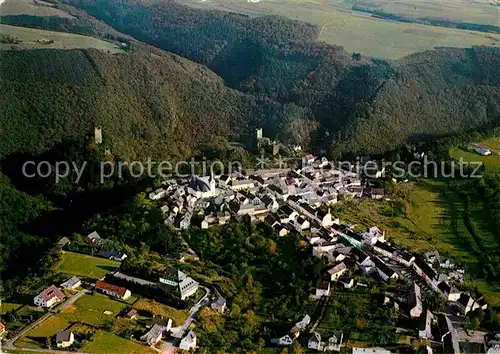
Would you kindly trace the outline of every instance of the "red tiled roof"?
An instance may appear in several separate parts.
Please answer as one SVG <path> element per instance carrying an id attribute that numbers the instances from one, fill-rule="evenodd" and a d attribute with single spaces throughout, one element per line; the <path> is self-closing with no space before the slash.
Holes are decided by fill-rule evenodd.
<path id="1" fill-rule="evenodd" d="M 39 295 L 46 301 L 48 301 L 55 297 L 56 297 L 61 300 L 63 300 L 65 296 L 61 291 L 61 290 L 54 285 L 51 285 L 51 286 L 42 291 Z"/>
<path id="2" fill-rule="evenodd" d="M 127 289 L 101 281 L 97 281 L 94 288 L 98 289 L 105 290 L 116 294 L 122 297 L 124 296 L 127 290 Z"/>
<path id="3" fill-rule="evenodd" d="M 0 323 L 0 333 L 4 332 L 5 330 L 5 326 L 1 321 Z"/>

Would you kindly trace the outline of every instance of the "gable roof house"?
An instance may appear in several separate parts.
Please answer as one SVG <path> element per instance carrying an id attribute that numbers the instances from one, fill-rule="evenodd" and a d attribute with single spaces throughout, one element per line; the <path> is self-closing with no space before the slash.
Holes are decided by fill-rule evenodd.
<path id="1" fill-rule="evenodd" d="M 354 287 L 355 286 L 355 282 L 353 278 L 348 277 L 347 275 L 344 275 L 339 278 L 339 282 L 343 285 L 345 289 L 350 289 Z"/>
<path id="2" fill-rule="evenodd" d="M 396 279 L 396 281 L 399 277 L 399 275 L 391 268 L 379 258 L 378 257 L 374 257 L 373 259 L 377 272 L 381 278 L 385 281 L 389 281 L 391 279 Z"/>
<path id="3" fill-rule="evenodd" d="M 472 310 L 473 311 L 477 309 L 486 310 L 488 306 L 488 305 L 484 298 L 482 297 L 481 297 L 475 301 L 473 305 Z"/>
<path id="4" fill-rule="evenodd" d="M 436 271 L 429 266 L 421 256 L 416 256 L 414 261 L 412 265 L 414 269 L 417 273 L 430 287 L 436 291 L 438 291 L 437 284 L 437 275 Z"/>
<path id="5" fill-rule="evenodd" d="M 348 270 L 346 265 L 344 264 L 346 263 L 341 263 L 337 265 L 329 270 L 328 271 L 330 278 L 331 281 L 336 281 Z"/>
<path id="6" fill-rule="evenodd" d="M 318 280 L 316 286 L 316 291 L 315 295 L 318 297 L 329 296 L 330 290 L 330 282 L 326 281 Z"/>
<path id="7" fill-rule="evenodd" d="M 423 311 L 421 297 L 421 290 L 417 283 L 413 283 L 413 284 L 408 294 L 408 306 L 410 313 L 410 317 L 420 317 Z"/>
<path id="8" fill-rule="evenodd" d="M 43 307 L 48 308 L 64 300 L 65 296 L 61 291 L 61 290 L 54 285 L 51 285 L 38 294 L 34 299 L 34 304 L 39 307 Z"/>
<path id="9" fill-rule="evenodd" d="M 313 257 L 317 257 L 322 258 L 325 253 L 332 251 L 337 247 L 338 247 L 338 244 L 334 242 L 325 242 L 327 243 L 317 244 L 317 245 L 313 247 L 313 251 L 312 253 Z"/>
<path id="10" fill-rule="evenodd" d="M 430 310 L 427 310 L 424 315 L 421 316 L 419 325 L 419 329 L 418 333 L 420 338 L 428 339 L 432 339 L 433 338 L 432 329 L 432 323 L 434 319 L 434 315 L 432 314 Z"/>
<path id="11" fill-rule="evenodd" d="M 90 242 L 95 243 L 100 243 L 104 241 L 96 231 L 93 231 L 93 232 L 88 235 L 87 234 L 87 238 Z"/>
<path id="12" fill-rule="evenodd" d="M 343 343 L 343 332 L 341 331 L 335 331 L 333 335 L 329 338 L 326 348 L 326 350 L 331 351 L 340 351 L 341 348 Z"/>
<path id="13" fill-rule="evenodd" d="M 179 345 L 180 349 L 188 351 L 192 349 L 196 349 L 197 339 L 197 337 L 195 333 L 191 330 L 190 330 L 187 335 L 183 338 L 182 339 Z"/>
<path id="14" fill-rule="evenodd" d="M 96 290 L 109 296 L 115 297 L 124 300 L 130 297 L 132 293 L 128 289 L 111 284 L 108 283 L 103 281 L 97 281 L 95 284 L 95 288 Z"/>
<path id="15" fill-rule="evenodd" d="M 269 211 L 273 213 L 277 211 L 279 208 L 279 204 L 275 199 L 270 197 L 269 195 L 265 194 L 261 199 L 264 204 Z"/>
<path id="16" fill-rule="evenodd" d="M 281 223 L 287 223 L 294 220 L 298 217 L 298 213 L 292 209 L 292 208 L 287 205 L 282 205 L 278 211 L 278 215 Z"/>
<path id="17" fill-rule="evenodd" d="M 309 338 L 308 343 L 308 349 L 313 349 L 319 351 L 323 351 L 324 345 L 323 341 L 322 343 L 321 340 L 321 336 L 320 334 L 316 332 L 312 332 L 312 336 Z"/>
<path id="18" fill-rule="evenodd" d="M 336 223 L 337 224 L 339 223 L 339 219 L 338 218 L 334 218 L 330 212 L 329 208 L 327 212 L 324 212 L 320 210 L 318 210 L 317 215 L 317 217 L 319 221 L 323 227 L 330 227 L 334 224 Z"/>
<path id="19" fill-rule="evenodd" d="M 101 257 L 120 262 L 124 261 L 127 257 L 128 256 L 124 253 L 120 253 L 116 251 L 112 250 L 110 251 L 101 251 L 97 254 Z"/>
<path id="20" fill-rule="evenodd" d="M 71 243 L 68 237 L 63 237 L 58 241 L 57 246 L 61 248 L 62 248 Z"/>
<path id="21" fill-rule="evenodd" d="M 394 255 L 393 253 L 393 259 L 394 259 L 398 262 L 408 267 L 411 266 L 411 265 L 415 259 L 415 256 L 408 252 L 400 249 L 398 249 Z"/>
<path id="22" fill-rule="evenodd" d="M 437 321 L 441 336 L 441 341 L 443 344 L 444 353 L 456 354 L 460 354 L 459 339 L 458 334 L 456 330 L 453 326 L 450 319 L 444 314 L 437 314 Z"/>
<path id="23" fill-rule="evenodd" d="M 378 253 L 390 258 L 393 258 L 396 252 L 396 248 L 386 243 L 385 243 L 378 241 L 373 245 L 373 250 Z"/>
<path id="24" fill-rule="evenodd" d="M 458 301 L 462 293 L 456 287 L 451 285 L 447 282 L 443 280 L 437 286 L 439 290 L 444 296 L 447 301 Z"/>
<path id="25" fill-rule="evenodd" d="M 301 216 L 300 216 L 295 220 L 294 221 L 294 226 L 297 231 L 299 233 L 310 228 L 310 222 L 303 217 Z"/>
<path id="26" fill-rule="evenodd" d="M 293 341 L 293 340 L 289 334 L 286 334 L 286 335 L 279 338 L 275 338 L 271 339 L 271 343 L 273 343 L 279 346 L 288 346 L 292 345 Z"/>
<path id="27" fill-rule="evenodd" d="M 81 286 L 81 280 L 75 276 L 71 277 L 71 278 L 60 284 L 61 288 L 69 290 L 73 290 Z"/>
<path id="28" fill-rule="evenodd" d="M 297 322 L 295 325 L 299 330 L 303 330 L 310 324 L 311 318 L 307 313 L 301 320 L 302 321 Z"/>
<path id="29" fill-rule="evenodd" d="M 211 304 L 211 308 L 220 313 L 222 313 L 225 311 L 226 305 L 226 300 L 224 297 L 220 296 Z"/>
<path id="30" fill-rule="evenodd" d="M 137 310 L 133 309 L 130 309 L 127 313 L 126 311 L 125 317 L 129 319 L 136 319 L 138 314 Z"/>
<path id="31" fill-rule="evenodd" d="M 464 293 L 462 293 L 456 303 L 457 303 L 459 311 L 464 315 L 471 311 L 473 306 L 474 302 L 473 298 L 468 294 Z"/>
<path id="32" fill-rule="evenodd" d="M 66 348 L 70 346 L 74 343 L 74 336 L 73 332 L 69 331 L 58 331 L 56 334 L 56 344 L 58 348 Z"/>
<path id="33" fill-rule="evenodd" d="M 163 284 L 168 289 L 174 291 L 179 294 L 180 298 L 183 300 L 190 296 L 194 295 L 198 289 L 199 285 L 195 280 L 188 276 L 180 270 L 176 270 L 172 268 L 167 268 L 159 278 L 159 282 Z"/>
<path id="34" fill-rule="evenodd" d="M 140 340 L 146 342 L 148 345 L 153 346 L 157 344 L 162 338 L 164 329 L 164 327 L 154 324 L 149 331 L 142 336 L 141 335 Z"/>

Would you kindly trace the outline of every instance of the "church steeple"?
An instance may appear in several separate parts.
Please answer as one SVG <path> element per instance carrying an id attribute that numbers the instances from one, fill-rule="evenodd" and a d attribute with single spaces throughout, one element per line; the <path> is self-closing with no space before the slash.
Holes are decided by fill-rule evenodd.
<path id="1" fill-rule="evenodd" d="M 210 186 L 210 190 L 213 196 L 214 194 L 215 196 L 215 185 L 216 185 L 213 171 L 213 167 L 211 167 L 210 170 L 210 178 L 209 182 Z"/>

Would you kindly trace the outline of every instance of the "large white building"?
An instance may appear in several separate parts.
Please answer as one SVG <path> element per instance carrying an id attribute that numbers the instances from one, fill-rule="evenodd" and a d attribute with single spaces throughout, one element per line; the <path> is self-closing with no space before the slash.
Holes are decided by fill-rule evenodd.
<path id="1" fill-rule="evenodd" d="M 178 292 L 182 300 L 186 299 L 188 297 L 193 295 L 197 292 L 199 285 L 196 281 L 181 271 L 169 268 L 167 268 L 164 272 L 159 278 L 159 282 L 164 284 L 170 287 L 174 290 Z"/>
<path id="2" fill-rule="evenodd" d="M 54 285 L 51 286 L 44 290 L 40 293 L 34 298 L 34 305 L 41 307 L 50 307 L 64 300 L 65 296 L 61 291 L 61 290 Z"/>

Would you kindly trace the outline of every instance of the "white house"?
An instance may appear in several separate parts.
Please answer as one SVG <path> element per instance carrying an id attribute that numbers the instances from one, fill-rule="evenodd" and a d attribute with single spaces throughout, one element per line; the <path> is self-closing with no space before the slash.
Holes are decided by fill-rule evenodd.
<path id="1" fill-rule="evenodd" d="M 339 331 L 335 331 L 335 332 L 332 337 L 329 338 L 326 348 L 326 350 L 331 351 L 340 351 L 341 347 L 342 347 L 343 337 L 343 332 Z"/>
<path id="2" fill-rule="evenodd" d="M 192 349 L 196 349 L 197 339 L 196 335 L 191 329 L 186 336 L 182 339 L 179 345 L 180 349 L 188 351 Z"/>
<path id="3" fill-rule="evenodd" d="M 149 331 L 142 336 L 141 335 L 140 340 L 146 342 L 148 345 L 153 346 L 157 344 L 162 338 L 164 329 L 165 328 L 157 324 L 154 324 Z"/>
<path id="4" fill-rule="evenodd" d="M 219 296 L 216 301 L 215 301 L 211 304 L 211 308 L 220 313 L 222 313 L 225 311 L 226 307 L 226 300 L 224 297 L 220 296 Z"/>
<path id="5" fill-rule="evenodd" d="M 294 221 L 294 226 L 297 231 L 297 232 L 301 232 L 310 228 L 310 222 L 306 219 L 301 216 L 300 216 L 295 220 Z"/>
<path id="6" fill-rule="evenodd" d="M 44 307 L 48 308 L 64 300 L 65 296 L 61 291 L 61 290 L 54 285 L 50 286 L 37 295 L 34 299 L 34 304 L 39 307 Z"/>
<path id="7" fill-rule="evenodd" d="M 331 282 L 318 280 L 317 283 L 316 287 L 316 291 L 315 295 L 318 297 L 327 296 L 329 296 L 330 290 L 330 283 Z"/>
<path id="8" fill-rule="evenodd" d="M 69 290 L 73 290 L 81 286 L 81 280 L 75 276 L 72 277 L 66 281 L 60 284 L 61 288 Z"/>
<path id="9" fill-rule="evenodd" d="M 74 335 L 72 332 L 68 331 L 58 331 L 56 334 L 56 344 L 58 348 L 66 348 L 70 346 L 74 343 Z"/>
<path id="10" fill-rule="evenodd" d="M 279 346 L 289 346 L 293 343 L 293 339 L 288 334 L 284 336 L 270 341 L 277 344 Z"/>
<path id="11" fill-rule="evenodd" d="M 232 190 L 237 191 L 243 190 L 251 188 L 255 186 L 255 182 L 253 180 L 249 179 L 244 179 L 242 180 L 233 180 L 230 187 Z"/>
<path id="12" fill-rule="evenodd" d="M 100 236 L 96 231 L 94 231 L 88 235 L 87 234 L 87 238 L 90 242 L 95 243 L 99 243 L 103 241 L 103 240 Z"/>
<path id="13" fill-rule="evenodd" d="M 341 263 L 337 265 L 329 270 L 328 271 L 329 275 L 330 273 L 330 280 L 332 281 L 336 281 L 348 270 L 346 265 L 344 264 L 346 263 Z"/>
<path id="14" fill-rule="evenodd" d="M 410 289 L 409 293 L 408 294 L 408 307 L 410 311 L 410 317 L 420 317 L 423 311 L 422 303 L 421 298 L 421 290 L 417 283 L 413 283 L 413 285 Z"/>
<path id="15" fill-rule="evenodd" d="M 480 147 L 476 147 L 475 150 L 475 152 L 479 154 L 484 156 L 488 156 L 492 154 L 492 152 L 488 149 Z"/>
<path id="16" fill-rule="evenodd" d="M 313 332 L 312 335 L 308 341 L 308 349 L 311 349 L 319 351 L 323 351 L 324 345 L 323 341 L 322 343 L 321 340 L 321 336 L 319 333 L 315 332 Z"/>
<path id="17" fill-rule="evenodd" d="M 306 314 L 301 321 L 298 322 L 294 325 L 300 330 L 302 330 L 306 328 L 310 323 L 311 319 L 309 315 L 307 314 Z"/>

